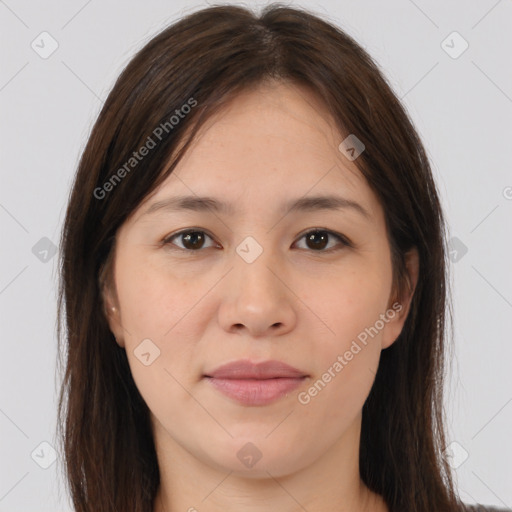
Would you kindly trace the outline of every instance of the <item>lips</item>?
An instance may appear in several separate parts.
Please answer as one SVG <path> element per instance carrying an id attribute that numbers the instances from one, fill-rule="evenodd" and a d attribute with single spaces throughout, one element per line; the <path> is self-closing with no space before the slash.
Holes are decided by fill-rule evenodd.
<path id="1" fill-rule="evenodd" d="M 281 361 L 268 361 L 255 364 L 248 360 L 242 360 L 223 365 L 204 375 L 205 379 L 218 391 L 244 405 L 252 406 L 269 404 L 286 395 L 301 384 L 308 377 L 306 373 Z"/>
<path id="2" fill-rule="evenodd" d="M 308 376 L 303 372 L 281 361 L 267 361 L 255 364 L 248 360 L 241 360 L 223 365 L 204 375 L 208 377 L 227 379 L 261 379 L 284 378 L 295 378 Z"/>

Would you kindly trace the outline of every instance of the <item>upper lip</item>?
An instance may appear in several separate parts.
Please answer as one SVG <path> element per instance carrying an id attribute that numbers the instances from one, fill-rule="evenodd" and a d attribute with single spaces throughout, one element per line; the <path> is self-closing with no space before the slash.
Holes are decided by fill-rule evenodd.
<path id="1" fill-rule="evenodd" d="M 298 378 L 308 376 L 304 372 L 281 361 L 271 360 L 258 363 L 254 363 L 249 360 L 239 360 L 234 362 L 228 363 L 220 366 L 204 375 L 208 377 L 227 379 L 261 379 L 284 378 Z"/>

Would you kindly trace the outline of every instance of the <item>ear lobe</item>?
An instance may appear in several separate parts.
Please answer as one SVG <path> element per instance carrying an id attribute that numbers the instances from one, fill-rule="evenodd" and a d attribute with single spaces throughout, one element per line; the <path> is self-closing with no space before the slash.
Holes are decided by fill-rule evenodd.
<path id="1" fill-rule="evenodd" d="M 124 343 L 123 330 L 121 324 L 120 311 L 118 303 L 113 297 L 111 292 L 108 286 L 104 286 L 102 293 L 103 298 L 104 312 L 111 331 L 116 339 L 116 341 L 120 347 L 124 348 Z"/>
<path id="2" fill-rule="evenodd" d="M 117 299 L 117 293 L 115 285 L 114 275 L 115 249 L 115 244 L 101 267 L 98 276 L 98 284 L 103 305 L 103 312 L 108 323 L 111 331 L 116 339 L 117 344 L 124 349 L 124 338 L 121 320 L 119 301 Z"/>
<path id="3" fill-rule="evenodd" d="M 406 284 L 405 289 L 401 290 L 399 294 L 400 296 L 392 305 L 388 311 L 394 311 L 395 315 L 389 321 L 384 328 L 382 340 L 382 349 L 387 348 L 393 344 L 400 334 L 402 330 L 410 309 L 411 304 L 419 277 L 419 256 L 416 246 L 406 253 L 405 257 L 406 275 L 405 274 Z"/>

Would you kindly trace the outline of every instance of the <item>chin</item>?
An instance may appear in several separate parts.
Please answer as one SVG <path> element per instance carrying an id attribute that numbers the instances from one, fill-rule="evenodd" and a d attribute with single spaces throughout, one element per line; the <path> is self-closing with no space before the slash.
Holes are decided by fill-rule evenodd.
<path id="1" fill-rule="evenodd" d="M 215 450 L 202 454 L 208 458 L 210 465 L 223 472 L 230 472 L 240 477 L 256 479 L 267 479 L 271 477 L 281 477 L 286 476 L 306 467 L 313 462 L 315 458 L 314 454 L 305 454 L 283 444 L 265 438 L 268 434 L 267 430 L 265 434 L 252 437 L 248 436 L 230 439 L 228 443 L 215 442 Z"/>

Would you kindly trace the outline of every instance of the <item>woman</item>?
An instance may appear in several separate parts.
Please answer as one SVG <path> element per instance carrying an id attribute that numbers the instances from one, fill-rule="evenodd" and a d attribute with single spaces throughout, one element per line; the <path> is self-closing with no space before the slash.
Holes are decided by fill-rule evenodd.
<path id="1" fill-rule="evenodd" d="M 304 11 L 276 5 L 267 7 L 260 17 L 238 6 L 213 7 L 193 13 L 156 36 L 132 59 L 115 84 L 94 127 L 79 164 L 62 235 L 60 317 L 65 306 L 67 360 L 59 407 L 67 479 L 76 511 L 174 512 L 179 510 L 432 512 L 474 510 L 461 503 L 455 492 L 445 451 L 442 400 L 446 292 L 444 220 L 426 154 L 409 118 L 371 58 L 343 31 Z"/>

